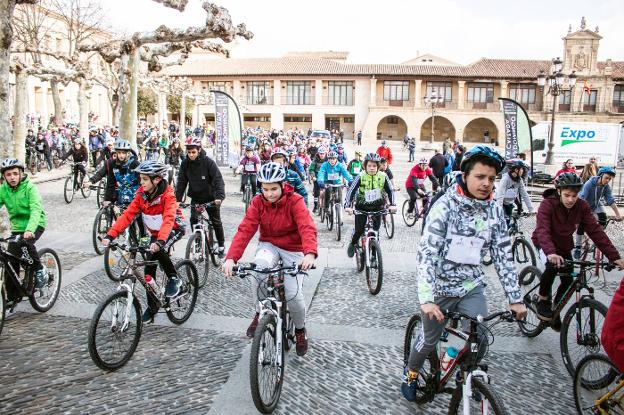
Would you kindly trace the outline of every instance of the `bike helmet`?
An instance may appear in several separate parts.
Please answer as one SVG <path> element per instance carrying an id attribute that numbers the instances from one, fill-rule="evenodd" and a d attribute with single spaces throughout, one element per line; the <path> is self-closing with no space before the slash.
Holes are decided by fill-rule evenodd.
<path id="1" fill-rule="evenodd" d="M 615 169 L 607 166 L 608 167 L 601 167 L 598 171 L 598 176 L 602 176 L 603 174 L 607 174 L 612 176 L 615 177 L 616 175 Z"/>
<path id="2" fill-rule="evenodd" d="M 443 177 L 442 186 L 445 188 L 449 188 L 455 181 L 458 172 L 454 171 L 455 172 L 450 172 Z"/>
<path id="3" fill-rule="evenodd" d="M 275 157 L 279 157 L 280 156 L 284 157 L 285 160 L 288 160 L 288 155 L 284 150 L 280 149 L 275 151 L 271 154 L 271 160 L 273 161 Z"/>
<path id="4" fill-rule="evenodd" d="M 337 158 L 338 156 L 337 152 L 333 151 L 330 151 L 327 156 L 328 159 Z"/>
<path id="5" fill-rule="evenodd" d="M 250 146 L 246 146 L 245 150 L 246 152 L 249 151 L 254 151 L 254 148 Z"/>
<path id="6" fill-rule="evenodd" d="M 23 163 L 17 159 L 13 158 L 8 158 L 4 160 L 3 160 L 1 164 L 0 165 L 0 171 L 3 175 L 5 171 L 16 167 L 21 169 L 23 173 L 24 169 L 25 171 Z"/>
<path id="7" fill-rule="evenodd" d="M 105 141 L 106 146 L 113 145 L 115 144 L 115 140 L 113 138 L 110 138 L 106 139 L 106 143 Z"/>
<path id="8" fill-rule="evenodd" d="M 557 189 L 566 188 L 573 188 L 580 189 L 583 185 L 583 184 L 579 176 L 572 172 L 566 172 L 561 174 L 556 178 L 555 182 L 555 186 Z"/>
<path id="9" fill-rule="evenodd" d="M 506 161 L 506 165 L 507 165 L 509 169 L 518 168 L 526 168 L 526 165 L 523 160 L 519 159 L 511 159 Z"/>
<path id="10" fill-rule="evenodd" d="M 419 161 L 418 165 L 419 164 L 427 164 L 427 165 L 429 164 L 429 160 L 425 157 L 422 157 Z"/>
<path id="11" fill-rule="evenodd" d="M 470 160 L 474 160 L 480 158 L 488 158 L 494 162 L 496 171 L 497 174 L 501 172 L 505 165 L 505 161 L 503 157 L 495 150 L 490 147 L 483 145 L 477 145 L 466 152 L 463 157 L 461 163 L 460 170 L 465 173 L 469 164 Z"/>
<path id="12" fill-rule="evenodd" d="M 131 149 L 131 143 L 126 140 L 122 139 L 118 139 L 115 144 L 115 150 L 121 150 L 130 151 Z"/>
<path id="13" fill-rule="evenodd" d="M 326 154 L 327 152 L 327 147 L 326 147 L 323 145 L 322 145 L 318 147 L 317 153 L 320 154 Z"/>
<path id="14" fill-rule="evenodd" d="M 146 160 L 139 164 L 134 170 L 137 174 L 144 174 L 150 177 L 160 177 L 165 178 L 167 175 L 169 168 L 170 167 L 158 161 L 152 160 Z"/>
<path id="15" fill-rule="evenodd" d="M 381 161 L 381 157 L 377 154 L 372 152 L 365 155 L 364 162 L 369 161 L 373 161 L 378 163 Z"/>
<path id="16" fill-rule="evenodd" d="M 199 137 L 193 136 L 189 136 L 186 138 L 185 145 L 187 147 L 196 147 L 199 149 L 201 149 L 201 140 Z"/>
<path id="17" fill-rule="evenodd" d="M 266 164 L 261 167 L 257 175 L 257 180 L 261 183 L 278 183 L 283 182 L 286 178 L 286 170 L 281 164 L 272 162 Z"/>

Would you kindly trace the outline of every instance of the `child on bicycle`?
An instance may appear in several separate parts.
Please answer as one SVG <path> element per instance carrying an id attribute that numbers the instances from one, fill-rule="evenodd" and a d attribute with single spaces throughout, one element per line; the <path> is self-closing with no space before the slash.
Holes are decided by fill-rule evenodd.
<path id="1" fill-rule="evenodd" d="M 286 180 L 293 188 L 295 192 L 303 197 L 305 206 L 309 205 L 308 204 L 308 194 L 304 184 L 299 175 L 289 167 L 287 159 L 288 154 L 281 150 L 278 150 L 271 155 L 271 161 L 279 164 L 283 166 L 286 170 Z M 262 192 L 261 186 L 258 186 L 258 193 Z"/>
<path id="2" fill-rule="evenodd" d="M 571 260 L 573 244 L 572 236 L 578 225 L 582 226 L 591 239 L 610 261 L 624 269 L 624 261 L 592 213 L 590 206 L 586 201 L 579 198 L 579 192 L 583 185 L 579 176 L 572 172 L 564 172 L 558 176 L 555 182 L 555 189 L 547 189 L 543 194 L 544 198 L 540 205 L 538 210 L 535 229 L 532 235 L 533 244 L 544 257 L 546 267 L 540 279 L 539 298 L 536 308 L 538 319 L 545 321 L 551 321 L 553 316 L 551 296 L 552 286 L 557 273 L 562 278 L 554 299 L 555 304 L 561 300 L 572 283 L 572 266 L 565 266 L 565 260 Z M 554 331 L 560 331 L 561 321 L 559 318 L 551 324 Z"/>
<path id="3" fill-rule="evenodd" d="M 8 252 L 15 256 L 23 258 L 31 264 L 31 269 L 35 271 L 35 286 L 38 290 L 43 287 L 47 281 L 43 269 L 35 244 L 44 232 L 46 225 L 46 216 L 43 209 L 41 197 L 36 186 L 32 183 L 24 172 L 24 166 L 18 159 L 7 158 L 0 164 L 0 169 L 4 182 L 0 187 L 0 207 L 5 206 L 9 215 L 12 235 L 22 235 L 21 239 L 17 242 L 8 243 Z M 17 287 L 13 286 L 11 279 L 6 278 L 6 294 L 9 301 L 19 300 Z M 19 273 L 19 263 L 12 263 L 14 270 Z"/>
<path id="4" fill-rule="evenodd" d="M 386 196 L 390 203 L 390 212 L 396 212 L 396 206 L 393 186 L 385 173 L 379 171 L 381 157 L 375 153 L 369 153 L 365 156 L 363 164 L 364 172 L 355 178 L 348 189 L 344 206 L 347 213 L 352 214 L 355 209 L 366 212 L 372 212 L 382 210 L 386 202 Z M 347 249 L 347 253 L 350 258 L 354 256 L 359 239 L 364 232 L 367 220 L 367 214 L 355 214 L 355 226 L 351 241 Z M 381 216 L 375 216 L 373 220 L 374 229 L 378 231 L 381 225 Z"/>
<path id="5" fill-rule="evenodd" d="M 316 179 L 319 189 L 325 189 L 327 183 L 335 185 L 342 184 L 343 177 L 347 182 L 349 186 L 353 180 L 353 177 L 348 172 L 344 164 L 338 161 L 338 154 L 334 151 L 330 151 L 327 157 L 327 161 L 322 164 L 320 169 L 317 174 Z M 323 209 L 329 208 L 329 200 L 330 192 L 324 191 Z M 339 193 L 339 200 L 342 200 L 342 188 L 338 188 L 333 190 Z"/>
<path id="6" fill-rule="evenodd" d="M 505 162 L 508 168 L 507 172 L 503 174 L 495 193 L 494 198 L 498 203 L 502 205 L 504 211 L 507 224 L 509 226 L 517 197 L 520 196 L 532 214 L 534 210 L 532 203 L 524 185 L 523 177 L 526 167 L 523 161 L 519 159 L 515 159 Z"/>
<path id="7" fill-rule="evenodd" d="M 412 213 L 414 210 L 417 198 L 423 198 L 426 194 L 424 183 L 427 178 L 432 182 L 433 189 L 437 189 L 439 185 L 438 181 L 430 167 L 427 166 L 429 162 L 427 158 L 421 158 L 418 164 L 413 167 L 412 168 L 405 182 L 405 187 L 410 199 L 408 206 L 408 213 Z M 423 205 L 423 212 L 427 211 L 427 206 Z"/>
<path id="8" fill-rule="evenodd" d="M 280 258 L 285 266 L 295 263 L 304 271 L 312 267 L 317 256 L 317 233 L 315 225 L 301 196 L 295 193 L 292 188 L 286 181 L 286 170 L 281 164 L 271 162 L 262 166 L 258 174 L 258 178 L 263 193 L 254 197 L 233 239 L 222 268 L 226 276 L 233 276 L 233 267 L 242 256 L 252 237 L 260 229 L 259 241 L 254 262 L 258 268 L 270 268 L 276 266 Z M 302 279 L 287 277 L 283 283 L 290 313 L 295 326 L 296 344 L 297 355 L 302 356 L 307 353 L 308 343 L 305 327 L 305 304 L 302 288 Z M 254 336 L 259 317 L 258 300 L 258 283 L 252 286 L 252 292 L 256 313 L 246 333 L 249 338 Z"/>
<path id="9" fill-rule="evenodd" d="M 148 160 L 143 162 L 134 170 L 140 177 L 141 186 L 137 191 L 136 195 L 124 212 L 114 223 L 103 240 L 102 245 L 107 246 L 129 226 L 137 215 L 141 214 L 145 226 L 151 235 L 150 242 L 150 252 L 147 256 L 147 260 L 158 260 L 166 275 L 168 280 L 165 291 L 165 297 L 172 298 L 179 294 L 181 286 L 174 266 L 169 255 L 169 250 L 177 240 L 181 239 L 185 232 L 184 225 L 184 219 L 176 201 L 173 187 L 168 184 L 166 178 L 168 171 L 168 166 L 154 160 Z M 142 317 L 143 322 L 151 322 L 158 309 L 148 295 L 148 305 Z M 146 265 L 144 274 L 155 277 L 157 265 Z"/>
<path id="10" fill-rule="evenodd" d="M 261 164 L 260 158 L 254 154 L 254 148 L 248 145 L 245 150 L 245 156 L 241 160 L 234 174 L 240 174 L 242 170 L 246 173 L 241 176 L 241 183 L 240 190 L 242 194 L 245 186 L 248 181 L 252 188 L 252 195 L 255 195 L 257 191 L 257 173 L 260 168 Z"/>
<path id="11" fill-rule="evenodd" d="M 87 174 L 86 169 L 89 159 L 89 155 L 88 151 L 86 147 L 81 140 L 76 140 L 73 145 L 70 149 L 60 160 L 64 161 L 71 156 L 75 164 L 74 169 L 74 179 L 73 183 L 74 189 L 77 189 L 79 172 L 82 172 L 84 178 Z"/>
<path id="12" fill-rule="evenodd" d="M 481 260 L 486 253 L 490 253 L 500 280 L 509 302 L 511 311 L 516 312 L 516 319 L 523 319 L 526 313 L 511 253 L 511 246 L 502 208 L 492 200 L 492 192 L 496 175 L 504 168 L 504 159 L 495 151 L 487 146 L 478 145 L 465 154 L 460 166 L 462 174 L 456 177 L 457 184 L 451 186 L 429 210 L 428 218 L 418 247 L 416 276 L 422 319 L 422 325 L 419 338 L 414 344 L 409 356 L 408 365 L 404 369 L 404 378 L 401 388 L 404 397 L 409 401 L 415 401 L 418 387 L 418 373 L 427 357 L 435 348 L 444 330 L 445 320 L 443 310 L 458 311 L 470 316 L 487 315 L 487 304 L 484 292 L 485 276 L 481 266 Z M 478 335 L 483 336 L 482 327 Z"/>

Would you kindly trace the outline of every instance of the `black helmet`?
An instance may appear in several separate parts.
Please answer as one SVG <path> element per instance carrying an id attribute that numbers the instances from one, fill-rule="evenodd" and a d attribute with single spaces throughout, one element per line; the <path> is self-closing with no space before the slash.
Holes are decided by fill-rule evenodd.
<path id="1" fill-rule="evenodd" d="M 572 172 L 566 172 L 561 174 L 556 178 L 555 182 L 555 186 L 557 189 L 566 188 L 573 188 L 580 189 L 583 185 L 583 184 L 579 176 Z"/>

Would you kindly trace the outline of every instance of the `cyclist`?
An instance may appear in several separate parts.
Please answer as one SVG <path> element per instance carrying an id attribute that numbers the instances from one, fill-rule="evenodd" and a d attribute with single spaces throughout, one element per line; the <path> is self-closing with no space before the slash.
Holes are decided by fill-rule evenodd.
<path id="1" fill-rule="evenodd" d="M 170 257 L 169 252 L 174 243 L 184 235 L 184 219 L 176 201 L 173 188 L 168 184 L 165 178 L 168 173 L 168 165 L 152 160 L 143 161 L 134 171 L 140 176 L 141 186 L 130 204 L 120 217 L 115 221 L 102 241 L 103 246 L 108 246 L 110 242 L 119 236 L 132 222 L 135 217 L 140 213 L 147 230 L 151 233 L 150 244 L 150 251 L 147 255 L 147 261 L 157 260 L 167 276 L 168 281 L 165 290 L 165 297 L 172 298 L 179 294 L 181 285 Z M 152 321 L 158 310 L 157 306 L 148 295 L 148 305 L 142 317 L 143 322 Z M 155 277 L 158 265 L 146 265 L 144 274 Z"/>
<path id="2" fill-rule="evenodd" d="M 39 132 L 35 143 L 35 147 L 36 152 L 43 154 L 48 167 L 49 172 L 53 168 L 52 166 L 50 148 L 48 142 L 45 137 L 43 132 Z"/>
<path id="3" fill-rule="evenodd" d="M 73 183 L 74 189 L 77 189 L 79 172 L 83 172 L 83 177 L 87 176 L 86 167 L 88 164 L 89 158 L 89 154 L 86 148 L 80 140 L 76 140 L 71 148 L 60 160 L 64 161 L 71 156 L 72 156 L 74 163 L 76 163 L 74 167 L 74 181 Z"/>
<path id="4" fill-rule="evenodd" d="M 225 197 L 225 184 L 221 173 L 216 163 L 207 156 L 201 145 L 201 139 L 194 136 L 189 136 L 186 141 L 187 157 L 182 161 L 178 175 L 178 180 L 176 186 L 176 199 L 181 202 L 188 185 L 188 195 L 191 199 L 191 205 L 214 202 L 213 206 L 207 207 L 206 211 L 213 225 L 219 248 L 217 252 L 220 258 L 224 256 L 224 230 L 220 215 L 220 206 Z M 191 228 L 198 223 L 197 212 L 192 208 L 190 220 Z"/>
<path id="5" fill-rule="evenodd" d="M 92 167 L 96 168 L 99 157 L 100 152 L 104 144 L 104 139 L 101 134 L 99 134 L 97 126 L 89 126 L 89 139 L 88 144 L 90 153 L 92 157 Z"/>
<path id="6" fill-rule="evenodd" d="M 347 167 L 348 172 L 354 177 L 360 174 L 362 170 L 362 159 L 361 161 L 362 153 L 359 151 L 355 151 L 354 155 L 354 159 L 350 161 Z"/>
<path id="7" fill-rule="evenodd" d="M 495 193 L 494 198 L 497 202 L 502 205 L 504 211 L 507 224 L 509 226 L 511 220 L 511 216 L 514 209 L 516 197 L 520 196 L 531 213 L 535 212 L 532 203 L 524 185 L 523 177 L 525 170 L 525 164 L 521 159 L 509 160 L 506 164 L 508 168 L 507 172 L 503 173 L 500 181 Z"/>
<path id="8" fill-rule="evenodd" d="M 276 266 L 280 258 L 285 266 L 296 262 L 304 272 L 312 267 L 317 256 L 317 230 L 302 197 L 294 193 L 292 187 L 286 182 L 286 170 L 281 164 L 271 162 L 263 165 L 258 174 L 258 178 L 262 188 L 262 194 L 254 197 L 233 239 L 222 268 L 223 272 L 228 276 L 233 276 L 233 267 L 243 254 L 252 237 L 260 229 L 259 241 L 254 262 L 258 268 L 270 268 Z M 284 284 L 289 311 L 295 326 L 296 344 L 297 355 L 302 356 L 307 353 L 308 343 L 305 325 L 305 305 L 301 279 L 287 277 Z M 254 279 L 252 291 L 256 313 L 246 333 L 249 338 L 254 336 L 259 317 L 258 300 L 258 282 Z"/>
<path id="9" fill-rule="evenodd" d="M 181 161 L 184 156 L 184 151 L 181 146 L 179 138 L 174 138 L 166 153 L 165 163 L 166 163 L 177 168 L 179 168 Z"/>
<path id="10" fill-rule="evenodd" d="M 314 183 L 313 188 L 314 203 L 313 212 L 317 212 L 319 199 L 320 189 L 316 181 L 316 177 L 323 163 L 326 161 L 327 149 L 324 145 L 318 147 L 309 168 L 309 172 L 310 176 Z"/>
<path id="11" fill-rule="evenodd" d="M 608 259 L 619 267 L 624 269 L 624 261 L 592 213 L 591 207 L 586 201 L 579 198 L 579 192 L 583 185 L 579 176 L 573 172 L 566 172 L 559 175 L 555 182 L 555 189 L 547 189 L 543 194 L 544 198 L 538 209 L 535 229 L 532 235 L 533 244 L 540 252 L 540 256 L 545 255 L 546 267 L 540 279 L 539 298 L 536 308 L 538 319 L 545 321 L 551 321 L 553 315 L 552 311 L 551 292 L 555 277 L 559 273 L 561 277 L 561 282 L 555 296 L 555 303 L 559 302 L 573 282 L 573 277 L 569 274 L 574 270 L 569 266 L 564 266 L 564 260 L 572 260 L 571 252 L 573 247 L 572 236 L 577 226 L 582 225 L 585 232 Z M 561 323 L 559 319 L 552 324 L 553 329 L 559 331 Z"/>
<path id="12" fill-rule="evenodd" d="M 621 221 L 622 217 L 612 194 L 612 190 L 609 184 L 615 177 L 616 174 L 614 169 L 610 167 L 603 167 L 598 170 L 598 175 L 591 178 L 585 182 L 578 196 L 587 202 L 594 213 L 597 217 L 600 224 L 605 228 L 607 221 L 607 215 L 604 209 L 604 205 L 610 206 L 616 216 L 616 221 Z M 575 241 L 574 257 L 578 259 L 581 254 L 581 245 L 584 232 L 582 224 L 577 230 Z"/>
<path id="13" fill-rule="evenodd" d="M 376 150 L 376 152 L 379 156 L 384 158 L 387 159 L 389 165 L 391 165 L 393 161 L 393 155 L 391 150 L 386 140 L 382 140 L 381 142 L 381 146 Z"/>
<path id="14" fill-rule="evenodd" d="M 386 196 L 390 203 L 390 212 L 396 212 L 396 206 L 393 186 L 385 173 L 379 171 L 379 167 L 381 157 L 375 153 L 369 153 L 365 156 L 363 166 L 364 172 L 354 179 L 348 189 L 344 206 L 347 213 L 352 214 L 354 210 L 353 206 L 360 211 L 373 212 L 381 210 L 386 203 Z M 367 220 L 367 214 L 355 214 L 355 225 L 353 234 L 349 245 L 347 251 L 349 257 L 353 257 L 360 237 L 364 232 Z M 373 222 L 374 228 L 377 232 L 381 225 L 381 216 L 375 216 Z"/>
<path id="15" fill-rule="evenodd" d="M 42 288 L 46 282 L 42 264 L 34 244 L 42 235 L 46 226 L 46 216 L 43 209 L 41 197 L 36 186 L 32 183 L 24 172 L 24 165 L 16 159 L 9 158 L 2 161 L 0 169 L 4 182 L 0 187 L 0 207 L 5 206 L 9 215 L 12 235 L 22 235 L 18 242 L 11 242 L 8 246 L 8 252 L 15 256 L 24 258 L 31 266 L 35 273 L 35 280 L 36 288 Z M 18 288 L 13 286 L 11 278 L 5 279 L 7 299 L 12 302 L 20 299 Z M 15 271 L 19 273 L 19 262 L 15 261 L 12 265 Z"/>
<path id="16" fill-rule="evenodd" d="M 417 376 L 426 358 L 435 348 L 444 330 L 445 318 L 442 310 L 459 311 L 470 316 L 487 315 L 487 302 L 484 294 L 485 278 L 481 265 L 482 256 L 489 251 L 496 266 L 499 278 L 510 304 L 509 308 L 516 313 L 516 318 L 522 319 L 526 314 L 514 264 L 511 258 L 511 246 L 502 208 L 491 198 L 496 175 L 504 168 L 504 159 L 490 147 L 479 144 L 464 155 L 461 165 L 462 174 L 456 177 L 457 184 L 447 190 L 430 209 L 427 222 L 420 240 L 417 256 L 417 282 L 420 307 L 423 316 L 420 336 L 411 350 L 401 389 L 405 399 L 415 402 L 417 387 Z M 483 327 L 479 333 L 483 337 Z"/>
<path id="17" fill-rule="evenodd" d="M 342 145 L 341 143 L 337 145 L 337 151 L 336 151 L 338 156 L 337 158 L 339 163 L 341 163 L 345 165 L 346 166 L 348 162 L 348 160 L 343 144 Z"/>
<path id="18" fill-rule="evenodd" d="M 408 213 L 412 213 L 414 210 L 417 198 L 423 198 L 426 194 L 424 183 L 427 178 L 432 182 L 433 189 L 437 189 L 439 184 L 437 178 L 433 175 L 433 171 L 428 166 L 428 158 L 421 158 L 418 164 L 411 169 L 405 183 L 405 187 L 410 199 L 408 206 Z M 423 211 L 427 211 L 427 206 L 423 205 Z"/>
<path id="19" fill-rule="evenodd" d="M 257 172 L 259 171 L 261 164 L 260 158 L 254 154 L 254 148 L 248 145 L 245 150 L 245 156 L 241 160 L 234 174 L 240 174 L 243 169 L 245 173 L 241 177 L 241 182 L 240 191 L 243 192 L 245 185 L 249 182 L 252 188 L 252 195 L 257 194 Z"/>
<path id="20" fill-rule="evenodd" d="M 322 164 L 320 169 L 317 174 L 316 181 L 320 189 L 324 189 L 327 182 L 335 185 L 342 184 L 342 179 L 346 180 L 349 186 L 353 180 L 353 178 L 346 169 L 343 163 L 338 162 L 338 155 L 335 151 L 330 151 L 327 157 L 327 161 Z M 323 204 L 325 209 L 328 209 L 330 193 L 324 190 L 324 196 Z M 333 190 L 338 192 L 338 197 L 342 202 L 342 188 L 337 188 Z"/>
<path id="21" fill-rule="evenodd" d="M 624 371 L 624 330 L 621 329 L 624 327 L 624 279 L 622 279 L 620 284 L 614 295 L 610 305 L 602 328 L 601 339 L 602 346 L 609 357 L 622 374 Z"/>
<path id="22" fill-rule="evenodd" d="M 288 169 L 294 172 L 299 176 L 302 181 L 305 180 L 305 169 L 303 165 L 299 161 L 297 158 L 297 153 L 295 148 L 289 148 L 287 152 L 288 158 Z"/>
<path id="23" fill-rule="evenodd" d="M 291 169 L 286 160 L 287 156 L 285 152 L 278 150 L 272 154 L 271 159 L 272 162 L 277 163 L 283 166 L 286 170 L 286 180 L 293 188 L 295 192 L 303 197 L 305 205 L 308 206 L 308 194 L 304 184 L 299 176 L 296 172 Z M 259 188 L 259 193 L 261 192 L 261 188 Z"/>
<path id="24" fill-rule="evenodd" d="M 393 189 L 398 190 L 398 189 L 394 181 L 394 175 L 390 168 L 388 164 L 388 161 L 383 157 L 381 157 L 380 160 L 379 171 L 385 173 L 388 178 L 390 181 L 393 187 Z"/>

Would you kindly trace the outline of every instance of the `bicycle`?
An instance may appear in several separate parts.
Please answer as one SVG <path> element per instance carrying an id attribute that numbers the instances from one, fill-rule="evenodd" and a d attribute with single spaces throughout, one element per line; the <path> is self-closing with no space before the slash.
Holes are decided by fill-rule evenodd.
<path id="1" fill-rule="evenodd" d="M 360 240 L 355 253 L 356 262 L 358 273 L 365 269 L 367 286 L 371 295 L 376 295 L 380 292 L 383 280 L 383 262 L 379 238 L 379 234 L 374 228 L 373 218 L 376 216 L 382 216 L 389 211 L 385 209 L 380 211 L 370 212 L 354 210 L 354 214 L 363 214 L 367 215 L 367 220 L 364 232 Z"/>
<path id="2" fill-rule="evenodd" d="M 247 173 L 243 173 L 243 179 L 245 182 L 245 184 L 243 192 L 243 196 L 242 200 L 244 205 L 244 211 L 246 212 L 253 197 L 252 190 L 251 182 L 252 174 Z"/>
<path id="3" fill-rule="evenodd" d="M 147 283 L 139 268 L 148 265 L 156 265 L 158 261 L 137 261 L 137 253 L 145 254 L 150 251 L 148 246 L 129 246 L 112 241 L 108 247 L 129 253 L 130 259 L 122 274 L 117 290 L 98 306 L 93 315 L 88 332 L 88 348 L 91 359 L 99 368 L 109 371 L 117 370 L 126 364 L 136 350 L 141 336 L 143 324 L 141 304 L 134 291 L 137 281 L 144 288 L 147 296 L 159 309 L 163 308 L 169 320 L 177 326 L 186 322 L 192 313 L 197 299 L 197 270 L 190 260 L 181 260 L 175 266 L 178 279 L 182 282 L 179 294 L 171 298 L 164 297 L 165 289 L 168 278 L 163 272 L 153 278 L 155 289 Z"/>
<path id="4" fill-rule="evenodd" d="M 300 274 L 306 276 L 306 272 L 301 271 L 297 265 L 284 266 L 281 259 L 276 267 L 268 269 L 257 269 L 253 263 L 248 266 L 234 266 L 234 274 L 242 278 L 249 276 L 256 278 L 250 271 L 260 274 L 268 275 L 260 283 L 258 288 L 263 294 L 264 299 L 259 300 L 260 311 L 259 320 L 252 343 L 250 358 L 250 383 L 252 398 L 255 406 L 261 413 L 270 413 L 274 411 L 279 401 L 283 384 L 286 361 L 284 351 L 290 350 L 295 341 L 294 324 L 290 317 L 285 294 L 284 281 L 286 276 L 295 277 Z"/>
<path id="5" fill-rule="evenodd" d="M 584 233 L 581 249 L 581 253 L 579 258 L 581 261 L 592 260 L 596 262 L 596 266 L 593 271 L 596 276 L 600 276 L 601 267 L 598 265 L 605 262 L 604 256 L 600 250 L 596 246 L 588 235 Z M 608 218 L 604 224 L 602 228 L 606 230 L 609 223 L 616 220 L 612 218 Z M 606 277 L 603 272 L 603 277 L 604 285 L 606 285 Z"/>
<path id="6" fill-rule="evenodd" d="M 600 336 L 603 323 L 607 313 L 607 306 L 595 299 L 593 287 L 589 286 L 588 269 L 596 266 L 596 262 L 582 261 L 565 261 L 566 266 L 578 267 L 579 272 L 572 272 L 573 282 L 559 302 L 553 305 L 553 319 L 549 322 L 539 320 L 537 316 L 536 307 L 539 297 L 538 293 L 541 276 L 541 272 L 537 267 L 527 266 L 519 274 L 519 283 L 524 292 L 523 299 L 528 311 L 527 317 L 522 321 L 518 321 L 521 332 L 527 337 L 535 337 L 552 324 L 559 316 L 573 295 L 576 294 L 576 300 L 567 311 L 561 323 L 560 344 L 561 353 L 564 364 L 570 376 L 574 376 L 575 368 L 583 356 L 601 351 Z M 607 270 L 611 270 L 616 267 L 610 264 L 601 263 L 600 266 Z M 585 289 L 589 294 L 580 294 Z"/>
<path id="7" fill-rule="evenodd" d="M 530 265 L 535 267 L 537 265 L 536 254 L 527 238 L 525 237 L 523 232 L 520 227 L 520 219 L 532 216 L 532 213 L 517 213 L 513 212 L 508 230 L 509 235 L 512 241 L 511 251 L 517 269 Z M 491 256 L 485 256 L 482 261 L 482 264 L 488 266 L 492 264 L 492 260 Z"/>
<path id="8" fill-rule="evenodd" d="M 606 355 L 598 354 L 586 355 L 579 363 L 574 374 L 573 394 L 577 411 L 581 415 L 606 415 L 611 414 L 616 415 L 620 415 L 624 414 L 624 376 Z"/>
<path id="9" fill-rule="evenodd" d="M 387 213 L 382 216 L 382 224 L 384 228 L 386 235 L 388 239 L 392 239 L 394 235 L 395 228 L 394 219 L 394 213 L 390 212 Z"/>
<path id="10" fill-rule="evenodd" d="M 78 176 L 75 184 L 74 179 L 75 170 L 77 165 L 84 165 L 84 163 L 78 162 L 73 162 L 69 164 L 71 166 L 69 175 L 67 177 L 64 184 L 64 199 L 67 204 L 70 204 L 72 201 L 76 192 L 80 191 L 82 195 L 85 199 L 89 197 L 91 193 L 91 187 L 84 187 L 83 185 L 86 175 L 81 171 L 78 172 Z"/>
<path id="11" fill-rule="evenodd" d="M 187 243 L 185 254 L 185 259 L 191 260 L 196 265 L 200 272 L 198 288 L 202 288 L 206 284 L 209 273 L 210 260 L 215 268 L 221 264 L 217 253 L 218 245 L 216 244 L 214 227 L 210 218 L 206 213 L 206 209 L 215 206 L 214 202 L 204 204 L 188 205 L 180 204 L 180 207 L 185 208 L 189 206 L 196 211 L 198 218 L 198 223 L 193 226 L 193 232 Z"/>
<path id="12" fill-rule="evenodd" d="M 20 242 L 21 236 L 17 235 L 5 238 L 0 238 L 0 334 L 2 331 L 6 309 L 13 311 L 16 306 L 24 297 L 28 297 L 31 307 L 40 312 L 47 312 L 55 303 L 60 291 L 62 272 L 59 258 L 55 251 L 49 248 L 45 248 L 38 251 L 39 256 L 43 267 L 45 284 L 40 288 L 35 288 L 35 271 L 31 269 L 32 259 L 13 255 L 4 247 L 5 243 Z M 7 275 L 18 292 L 19 298 L 9 303 L 7 297 L 5 282 Z M 15 271 L 12 262 L 19 262 L 21 270 Z"/>
<path id="13" fill-rule="evenodd" d="M 449 334 L 464 343 L 456 358 L 445 368 L 440 364 L 447 351 L 438 344 L 437 349 L 431 352 L 420 371 L 417 380 L 417 390 L 416 403 L 422 404 L 434 401 L 435 394 L 448 393 L 452 394 L 449 406 L 449 414 L 470 414 L 475 413 L 492 414 L 507 414 L 507 410 L 498 394 L 491 387 L 491 378 L 488 374 L 488 365 L 478 363 L 485 355 L 484 346 L 490 346 L 494 339 L 490 329 L 496 322 L 485 329 L 488 335 L 493 337 L 491 343 L 488 338 L 479 340 L 478 329 L 480 324 L 494 320 L 513 322 L 515 317 L 511 311 L 503 311 L 494 313 L 488 316 L 482 316 L 472 317 L 459 312 L 444 311 L 444 313 L 450 324 L 446 326 L 440 341 L 448 342 Z M 407 367 L 412 346 L 417 340 L 421 329 L 422 321 L 420 315 L 416 314 L 409 319 L 404 338 L 404 367 Z M 469 329 L 467 333 L 457 328 L 461 318 L 469 322 Z M 446 387 L 454 373 L 459 368 L 455 378 L 456 388 Z"/>
<path id="14" fill-rule="evenodd" d="M 101 239 L 108 231 L 119 215 L 115 210 L 115 207 L 112 203 L 106 206 L 102 206 L 98 211 L 95 217 L 92 232 L 92 241 L 94 250 L 99 255 L 103 255 L 107 249 L 101 243 Z"/>
<path id="15" fill-rule="evenodd" d="M 418 198 L 415 202 L 413 211 L 409 213 L 409 205 L 410 201 L 409 196 L 404 202 L 402 208 L 402 213 L 403 219 L 406 225 L 410 227 L 414 226 L 418 220 L 426 215 L 428 209 L 432 194 L 431 192 L 423 192 L 420 194 L 422 202 L 421 207 L 422 208 L 418 209 Z"/>
<path id="16" fill-rule="evenodd" d="M 105 191 L 107 183 L 107 178 L 103 177 L 98 183 L 97 185 L 93 185 L 89 186 L 89 189 L 96 192 L 96 202 L 98 209 L 101 209 L 103 206 Z"/>
<path id="17" fill-rule="evenodd" d="M 326 187 L 324 191 L 330 191 L 328 205 L 329 206 L 323 209 L 327 228 L 331 232 L 335 226 L 337 237 L 337 241 L 341 241 L 342 213 L 342 201 L 340 190 L 343 186 L 342 184 L 337 185 L 333 184 L 325 184 Z M 319 203 L 324 205 L 324 199 L 320 199 Z"/>

